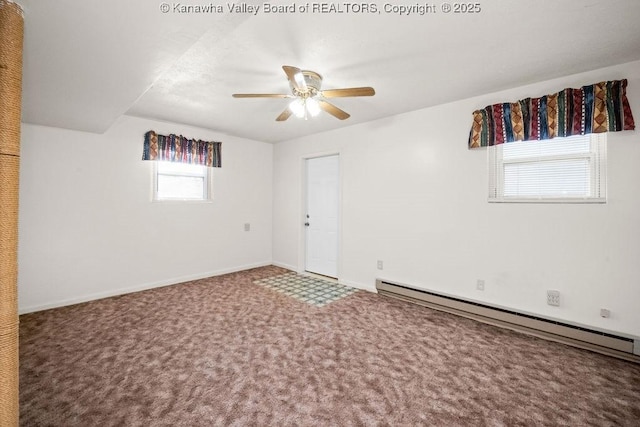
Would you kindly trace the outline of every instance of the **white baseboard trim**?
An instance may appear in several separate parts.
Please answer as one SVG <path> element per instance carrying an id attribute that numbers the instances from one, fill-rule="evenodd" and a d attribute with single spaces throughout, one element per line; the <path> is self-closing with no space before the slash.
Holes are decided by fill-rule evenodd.
<path id="1" fill-rule="evenodd" d="M 296 272 L 298 272 L 298 268 L 295 266 L 284 263 L 274 261 L 273 260 L 272 265 L 290 270 Z"/>
<path id="2" fill-rule="evenodd" d="M 272 261 L 265 261 L 263 262 L 255 263 L 207 272 L 184 276 L 176 277 L 170 279 L 147 283 L 85 295 L 73 298 L 59 300 L 48 303 L 24 307 L 19 307 L 19 315 L 55 308 L 87 302 L 105 298 L 157 288 L 212 277 L 265 266 L 272 265 Z"/>
<path id="3" fill-rule="evenodd" d="M 355 282 L 339 279 L 337 283 L 341 284 L 355 288 L 362 290 L 369 291 L 367 292 L 377 293 L 377 290 L 374 283 L 374 285 L 366 285 L 356 282 Z"/>

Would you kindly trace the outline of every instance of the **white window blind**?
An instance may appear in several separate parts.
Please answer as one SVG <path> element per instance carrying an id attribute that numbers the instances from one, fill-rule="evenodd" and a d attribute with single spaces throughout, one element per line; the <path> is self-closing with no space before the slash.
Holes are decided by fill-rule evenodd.
<path id="1" fill-rule="evenodd" d="M 210 200 L 209 172 L 207 167 L 198 165 L 166 162 L 155 162 L 154 196 L 154 200 Z"/>
<path id="2" fill-rule="evenodd" d="M 551 140 L 515 142 L 489 147 L 488 152 L 489 176 L 489 202 L 585 202 L 604 203 L 606 199 L 606 133 L 600 134 L 580 135 L 563 138 L 555 138 Z"/>

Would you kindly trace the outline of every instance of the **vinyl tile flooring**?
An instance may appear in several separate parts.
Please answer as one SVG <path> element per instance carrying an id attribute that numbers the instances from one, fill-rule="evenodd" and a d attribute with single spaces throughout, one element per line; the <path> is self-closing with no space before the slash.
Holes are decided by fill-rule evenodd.
<path id="1" fill-rule="evenodd" d="M 336 283 L 332 281 L 310 276 L 303 275 L 292 272 L 285 274 L 254 281 L 255 284 L 268 288 L 305 303 L 318 307 L 322 307 L 357 292 L 357 289 Z"/>

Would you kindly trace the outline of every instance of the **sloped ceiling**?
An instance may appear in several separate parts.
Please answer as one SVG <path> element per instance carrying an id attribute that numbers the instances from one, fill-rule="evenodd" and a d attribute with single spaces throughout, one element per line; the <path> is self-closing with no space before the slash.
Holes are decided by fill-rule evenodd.
<path id="1" fill-rule="evenodd" d="M 265 13 L 263 1 L 229 2 L 167 2 L 169 12 L 163 13 L 161 0 L 55 0 L 23 0 L 25 27 L 23 122 L 102 133 L 122 114 L 187 124 L 266 142 L 277 142 L 469 97 L 580 72 L 640 59 L 640 0 L 489 0 L 481 1 L 479 14 L 443 13 L 440 2 L 431 4 L 436 13 L 401 15 L 385 11 L 385 4 L 412 6 L 415 2 L 372 2 L 379 13 L 347 12 L 347 3 L 328 3 L 344 13 Z M 311 120 L 291 118 L 283 123 L 274 120 L 288 105 L 287 99 L 234 99 L 232 93 L 290 93 L 282 65 L 291 65 L 323 74 L 325 89 L 372 85 L 377 90 L 374 97 L 334 99 L 335 104 L 352 115 L 342 122 L 325 113 Z M 201 5 L 221 6 L 222 12 L 182 12 L 185 6 Z M 228 7 L 241 4 L 261 6 L 257 14 L 233 12 Z M 271 1 L 269 5 L 302 5 L 308 2 Z"/>

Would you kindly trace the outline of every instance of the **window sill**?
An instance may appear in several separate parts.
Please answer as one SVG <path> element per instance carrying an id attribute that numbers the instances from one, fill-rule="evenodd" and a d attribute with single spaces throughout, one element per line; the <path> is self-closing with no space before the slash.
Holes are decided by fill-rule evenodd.
<path id="1" fill-rule="evenodd" d="M 503 199 L 488 199 L 488 203 L 525 203 L 548 204 L 606 204 L 606 198 L 534 198 L 519 198 L 515 199 L 505 198 Z"/>
<path id="2" fill-rule="evenodd" d="M 206 200 L 184 199 L 155 199 L 151 200 L 152 203 L 165 204 L 208 204 L 213 203 L 213 199 Z"/>

